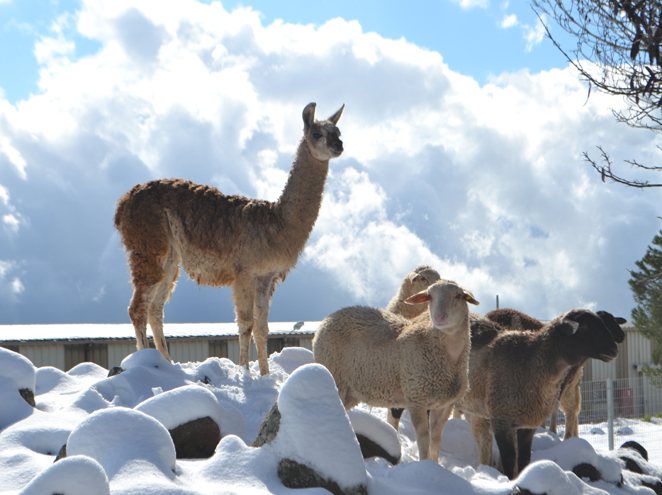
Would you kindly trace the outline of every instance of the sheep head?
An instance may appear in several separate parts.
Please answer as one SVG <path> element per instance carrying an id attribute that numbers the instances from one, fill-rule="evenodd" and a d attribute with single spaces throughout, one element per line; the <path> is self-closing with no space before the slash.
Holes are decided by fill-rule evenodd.
<path id="1" fill-rule="evenodd" d="M 304 109 L 302 114 L 304 123 L 304 138 L 313 157 L 318 160 L 323 161 L 327 161 L 341 155 L 343 151 L 343 144 L 340 138 L 340 131 L 336 126 L 344 109 L 344 104 L 332 115 L 328 119 L 320 121 L 315 120 L 315 113 L 316 103 L 308 103 Z"/>
<path id="2" fill-rule="evenodd" d="M 462 327 L 462 323 L 468 321 L 469 312 L 467 303 L 478 305 L 479 303 L 470 292 L 464 289 L 452 281 L 443 280 L 439 280 L 426 289 L 415 294 L 406 299 L 404 303 L 411 304 L 416 304 L 429 303 L 429 315 L 432 325 L 436 328 L 442 331 L 452 333 L 456 330 Z"/>
<path id="3" fill-rule="evenodd" d="M 553 332 L 560 336 L 562 352 L 570 362 L 577 362 L 585 358 L 594 358 L 607 362 L 613 360 L 618 354 L 617 342 L 614 337 L 616 331 L 614 327 L 618 327 L 617 320 L 610 314 L 606 312 L 595 313 L 584 309 L 573 309 L 551 324 L 554 325 Z"/>

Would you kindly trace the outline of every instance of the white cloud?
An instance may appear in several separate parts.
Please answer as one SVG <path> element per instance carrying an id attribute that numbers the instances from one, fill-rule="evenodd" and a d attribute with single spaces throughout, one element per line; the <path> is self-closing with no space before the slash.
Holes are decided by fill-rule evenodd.
<path id="1" fill-rule="evenodd" d="M 508 29 L 514 27 L 518 25 L 518 19 L 516 14 L 510 14 L 504 16 L 500 23 L 500 26 L 504 29 Z"/>
<path id="2" fill-rule="evenodd" d="M 586 90 L 570 68 L 532 74 L 526 71 L 500 75 L 483 85 L 446 67 L 442 55 L 401 40 L 388 40 L 364 31 L 358 23 L 336 19 L 318 27 L 277 22 L 265 27 L 257 13 L 247 9 L 227 13 L 220 3 L 85 0 L 76 24 L 53 34 L 53 46 L 43 39 L 40 92 L 14 107 L 0 100 L 0 200 L 1 290 L 20 297 L 0 299 L 0 315 L 20 321 L 36 317 L 75 321 L 125 321 L 130 290 L 125 257 L 111 222 L 117 198 L 136 183 L 161 176 L 180 176 L 219 186 L 224 192 L 274 199 L 281 193 L 301 133 L 303 105 L 314 100 L 321 118 L 347 103 L 340 123 L 346 152 L 331 164 L 320 215 L 301 260 L 277 293 L 271 313 L 283 319 L 319 319 L 344 304 L 386 304 L 406 272 L 425 262 L 474 291 L 488 311 L 498 293 L 502 302 L 546 318 L 579 304 L 611 309 L 627 317 L 631 303 L 626 273 L 656 233 L 661 193 L 654 190 L 632 202 L 629 189 L 604 186 L 582 161 L 581 152 L 601 143 L 613 146 L 618 159 L 647 149 L 652 162 L 661 160 L 654 136 L 614 124 L 606 97 L 594 94 L 585 105 Z M 168 321 L 233 320 L 228 293 L 197 288 L 183 277 L 165 315 Z M 67 57 L 73 27 L 100 44 L 100 51 L 76 61 Z"/>
<path id="3" fill-rule="evenodd" d="M 530 52 L 536 46 L 541 43 L 544 38 L 546 34 L 544 23 L 545 19 L 543 14 L 542 20 L 538 18 L 534 26 L 531 26 L 527 24 L 523 24 L 522 26 L 525 42 L 526 40 L 526 50 Z"/>
<path id="4" fill-rule="evenodd" d="M 459 4 L 461 8 L 465 9 L 478 8 L 487 8 L 489 5 L 489 0 L 453 0 L 454 2 Z"/>

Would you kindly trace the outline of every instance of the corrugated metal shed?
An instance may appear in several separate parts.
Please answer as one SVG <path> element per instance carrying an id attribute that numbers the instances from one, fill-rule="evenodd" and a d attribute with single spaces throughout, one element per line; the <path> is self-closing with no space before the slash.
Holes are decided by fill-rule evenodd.
<path id="1" fill-rule="evenodd" d="M 44 325 L 0 325 L 0 345 L 22 353 L 38 367 L 53 366 L 66 371 L 80 362 L 94 362 L 109 369 L 120 364 L 123 358 L 135 351 L 135 334 L 132 324 L 48 324 Z M 186 324 L 166 323 L 163 328 L 167 338 L 171 356 L 175 362 L 201 361 L 212 356 L 227 357 L 238 363 L 240 356 L 236 323 L 206 323 Z M 299 346 L 311 349 L 312 339 L 319 322 L 270 322 L 269 352 L 276 352 L 287 346 Z M 255 346 L 251 343 L 250 360 L 256 360 Z"/>

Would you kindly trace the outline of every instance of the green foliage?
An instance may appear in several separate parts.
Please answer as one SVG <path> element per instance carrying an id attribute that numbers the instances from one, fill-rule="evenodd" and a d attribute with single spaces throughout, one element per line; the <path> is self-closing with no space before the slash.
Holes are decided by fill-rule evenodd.
<path id="1" fill-rule="evenodd" d="M 636 328 L 651 341 L 653 348 L 653 363 L 662 365 L 662 229 L 653 240 L 642 259 L 636 262 L 637 270 L 631 270 L 629 282 L 636 305 L 632 312 L 632 318 Z"/>

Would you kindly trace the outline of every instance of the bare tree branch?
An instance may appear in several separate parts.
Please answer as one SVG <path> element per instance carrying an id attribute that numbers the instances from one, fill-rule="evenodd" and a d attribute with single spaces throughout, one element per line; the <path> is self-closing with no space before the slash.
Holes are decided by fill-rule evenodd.
<path id="1" fill-rule="evenodd" d="M 631 127 L 662 134 L 662 3 L 658 0 L 532 0 L 533 8 L 544 27 L 548 38 L 589 85 L 587 99 L 594 87 L 608 94 L 625 98 L 628 106 L 622 110 L 613 110 L 616 120 Z M 628 178 L 615 172 L 609 155 L 602 147 L 598 146 L 601 155 L 599 163 L 584 152 L 584 158 L 601 176 L 603 181 L 609 180 L 629 186 L 641 188 L 662 187 L 661 182 Z M 552 33 L 547 21 L 548 17 L 554 20 L 558 26 L 573 37 L 576 43 L 573 49 L 564 48 Z M 662 173 L 662 166 L 642 164 L 638 159 L 628 159 L 623 161 L 637 171 L 645 173 Z"/>

